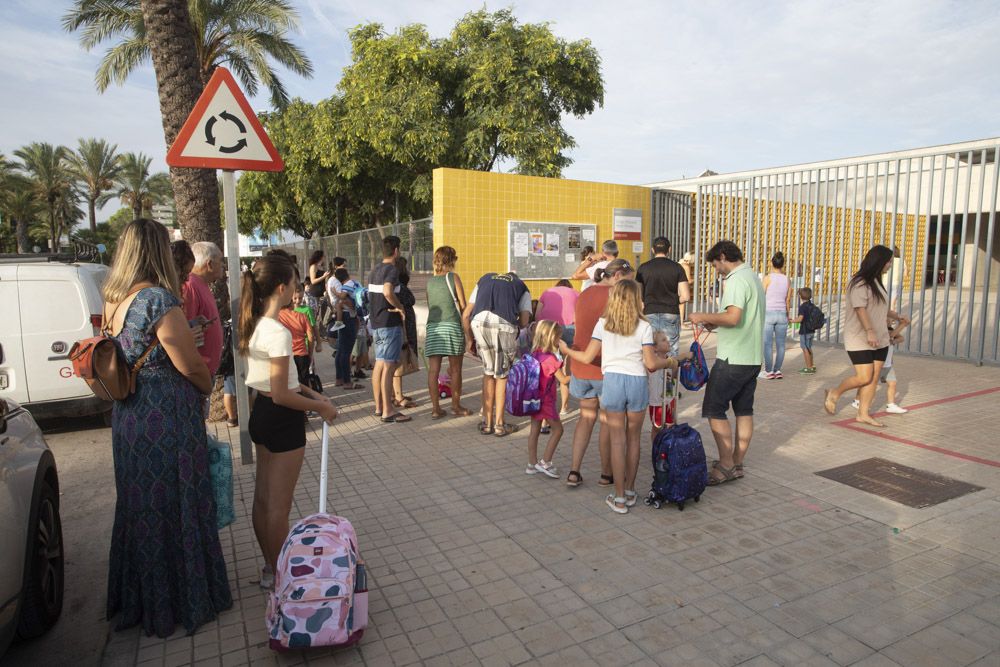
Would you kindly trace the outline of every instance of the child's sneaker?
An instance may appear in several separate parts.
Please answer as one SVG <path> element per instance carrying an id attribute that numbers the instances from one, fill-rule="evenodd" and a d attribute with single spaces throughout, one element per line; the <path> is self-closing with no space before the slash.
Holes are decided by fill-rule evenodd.
<path id="1" fill-rule="evenodd" d="M 558 478 L 559 475 L 555 466 L 551 461 L 547 462 L 543 460 L 539 460 L 538 462 L 534 467 L 537 472 L 540 472 L 551 478 Z"/>
<path id="2" fill-rule="evenodd" d="M 533 475 L 538 473 L 539 471 L 536 466 L 530 465 L 530 464 L 526 467 L 525 472 L 525 474 L 529 475 Z"/>
<path id="3" fill-rule="evenodd" d="M 856 399 L 852 401 L 851 406 L 851 407 L 855 409 L 859 409 L 859 401 L 860 400 Z"/>
<path id="4" fill-rule="evenodd" d="M 783 379 L 783 376 L 780 370 L 776 370 L 771 374 L 771 378 L 769 379 Z"/>
<path id="5" fill-rule="evenodd" d="M 767 380 L 772 379 L 772 373 L 761 370 L 758 375 L 757 378 Z"/>
<path id="6" fill-rule="evenodd" d="M 810 373 L 810 368 L 806 367 L 802 368 L 797 372 L 801 375 L 811 374 Z"/>
<path id="7" fill-rule="evenodd" d="M 891 414 L 905 414 L 909 411 L 906 409 L 901 407 L 894 403 L 890 403 L 886 405 L 885 411 Z"/>
<path id="8" fill-rule="evenodd" d="M 814 374 L 817 372 L 816 367 L 809 367 L 807 370 L 808 374 Z"/>

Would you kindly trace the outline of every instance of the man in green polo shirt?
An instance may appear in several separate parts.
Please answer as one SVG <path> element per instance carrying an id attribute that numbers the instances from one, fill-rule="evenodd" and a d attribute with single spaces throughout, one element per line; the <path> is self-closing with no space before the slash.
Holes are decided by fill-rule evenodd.
<path id="1" fill-rule="evenodd" d="M 723 285 L 720 311 L 716 313 L 691 313 L 690 321 L 717 331 L 717 354 L 706 386 L 701 415 L 708 419 L 719 453 L 719 460 L 713 464 L 709 474 L 709 485 L 717 485 L 743 477 L 743 463 L 753 434 L 753 405 L 758 373 L 763 360 L 763 332 L 765 312 L 765 294 L 760 279 L 743 261 L 742 251 L 732 241 L 720 241 L 707 252 L 705 258 L 721 276 Z M 733 430 L 726 415 L 731 403 L 735 417 L 735 449 Z"/>

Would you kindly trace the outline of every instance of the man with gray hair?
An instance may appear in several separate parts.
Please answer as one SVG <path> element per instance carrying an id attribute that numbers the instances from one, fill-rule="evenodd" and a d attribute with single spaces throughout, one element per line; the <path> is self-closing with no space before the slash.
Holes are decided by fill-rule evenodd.
<path id="1" fill-rule="evenodd" d="M 196 242 L 191 247 L 196 261 L 191 273 L 183 287 L 183 310 L 190 324 L 202 326 L 204 334 L 204 342 L 198 349 L 200 355 L 208 367 L 211 375 L 214 376 L 219 367 L 223 340 L 223 331 L 214 297 L 210 288 L 211 284 L 222 278 L 224 267 L 222 252 L 213 242 Z"/>
<path id="2" fill-rule="evenodd" d="M 619 250 L 617 243 L 613 240 L 605 240 L 602 245 L 600 254 L 595 254 L 583 260 L 571 277 L 574 280 L 585 280 L 583 290 L 595 283 L 595 272 L 599 269 L 603 269 L 612 261 L 618 258 Z"/>

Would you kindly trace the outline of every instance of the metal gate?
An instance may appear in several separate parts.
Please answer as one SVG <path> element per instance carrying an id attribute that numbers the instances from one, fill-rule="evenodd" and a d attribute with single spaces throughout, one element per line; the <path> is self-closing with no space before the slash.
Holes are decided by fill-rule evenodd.
<path id="1" fill-rule="evenodd" d="M 712 268 L 703 261 L 705 251 L 721 238 L 735 241 L 743 250 L 747 263 L 761 275 L 767 272 L 771 255 L 780 249 L 786 256 L 786 270 L 794 287 L 809 286 L 829 319 L 817 338 L 839 344 L 845 312 L 844 292 L 863 255 L 876 243 L 899 249 L 899 259 L 883 280 L 897 310 L 913 320 L 901 352 L 965 359 L 978 363 L 998 363 L 1000 245 L 997 223 L 1000 138 L 943 147 L 896 153 L 857 160 L 840 160 L 794 168 L 698 179 L 695 200 L 695 309 L 705 308 L 718 298 L 721 286 Z"/>
<path id="2" fill-rule="evenodd" d="M 693 210 L 694 196 L 689 192 L 653 189 L 652 194 L 651 209 L 652 225 L 651 239 L 664 235 L 671 243 L 670 257 L 675 260 L 680 260 L 686 252 L 693 250 L 692 239 L 692 232 L 694 224 Z"/>

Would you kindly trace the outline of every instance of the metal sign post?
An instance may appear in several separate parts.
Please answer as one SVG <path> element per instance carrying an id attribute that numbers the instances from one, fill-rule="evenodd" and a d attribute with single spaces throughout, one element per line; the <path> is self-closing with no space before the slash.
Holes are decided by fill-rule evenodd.
<path id="1" fill-rule="evenodd" d="M 245 383 L 247 366 L 246 361 L 238 352 L 238 329 L 242 270 L 239 251 L 235 177 L 234 170 L 222 170 L 222 176 L 225 222 L 225 240 L 228 269 L 228 284 L 232 317 L 233 334 L 232 338 L 237 407 L 241 456 L 241 461 L 245 466 L 254 462 L 253 449 L 248 430 L 249 406 L 247 387 Z"/>

